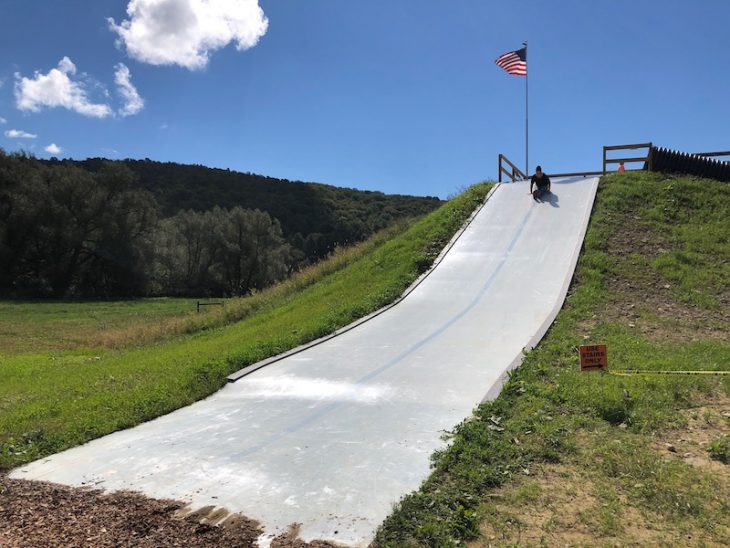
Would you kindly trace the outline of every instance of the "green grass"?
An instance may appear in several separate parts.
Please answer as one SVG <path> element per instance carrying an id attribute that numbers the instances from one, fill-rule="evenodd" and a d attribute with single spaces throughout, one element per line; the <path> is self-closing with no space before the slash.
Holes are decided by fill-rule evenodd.
<path id="1" fill-rule="evenodd" d="M 726 320 L 730 267 L 730 203 L 727 184 L 641 173 L 628 174 L 603 178 L 572 287 L 565 306 L 541 344 L 526 356 L 521 368 L 513 374 L 498 399 L 482 405 L 454 431 L 448 447 L 433 456 L 433 472 L 418 491 L 405 497 L 378 531 L 375 546 L 455 546 L 479 536 L 480 522 L 495 509 L 487 494 L 514 479 L 535 473 L 535 465 L 562 463 L 583 469 L 594 481 L 613 486 L 624 499 L 660 526 L 699 529 L 715 542 L 728 543 L 730 539 L 717 524 L 730 525 L 730 498 L 720 495 L 728 484 L 683 462 L 662 459 L 650 445 L 672 428 L 681 428 L 686 422 L 682 411 L 730 393 L 730 379 L 692 376 L 624 377 L 578 371 L 577 345 L 589 343 L 607 343 L 611 368 L 730 370 L 730 341 Z M 624 534 L 609 512 L 598 519 L 596 538 Z M 507 520 L 518 530 L 519 514 Z M 726 442 L 716 442 L 718 453 L 725 452 Z M 535 511 L 526 499 L 521 512 Z M 603 504 L 616 506 L 615 496 Z"/>
<path id="2" fill-rule="evenodd" d="M 52 350 L 37 345 L 29 352 L 0 355 L 0 471 L 156 417 L 193 402 L 215 391 L 224 384 L 226 375 L 242 367 L 322 336 L 392 301 L 428 267 L 441 249 L 488 192 L 490 184 L 477 185 L 386 241 L 379 240 L 365 253 L 334 257 L 337 267 L 321 266 L 319 280 L 310 273 L 286 286 L 254 297 L 255 306 L 249 306 L 245 300 L 237 305 L 241 321 L 229 324 L 232 318 L 225 312 L 211 323 L 186 323 L 191 334 L 140 347 L 80 347 L 70 350 Z"/>
<path id="3" fill-rule="evenodd" d="M 0 352 L 6 355 L 27 353 L 31 351 L 53 351 L 88 348 L 109 348 L 114 349 L 145 346 L 232 324 L 295 293 L 299 292 L 371 252 L 387 241 L 399 235 L 412 224 L 412 219 L 398 221 L 365 241 L 352 246 L 336 248 L 329 257 L 295 274 L 283 282 L 250 296 L 225 299 L 199 299 L 203 302 L 223 302 L 222 306 L 201 307 L 201 313 L 196 313 L 196 298 L 163 298 L 100 302 L 68 301 L 42 302 L 0 301 Z"/>
<path id="4" fill-rule="evenodd" d="M 708 452 L 712 458 L 725 464 L 730 465 L 730 435 L 725 435 L 711 442 L 708 448 Z"/>
<path id="5" fill-rule="evenodd" d="M 147 327 L 168 319 L 194 315 L 196 307 L 196 299 L 168 298 L 155 298 L 120 301 L 96 302 L 74 301 L 0 301 L 0 352 L 6 355 L 26 353 L 30 351 L 48 351 L 93 346 L 100 334 L 134 325 Z"/>

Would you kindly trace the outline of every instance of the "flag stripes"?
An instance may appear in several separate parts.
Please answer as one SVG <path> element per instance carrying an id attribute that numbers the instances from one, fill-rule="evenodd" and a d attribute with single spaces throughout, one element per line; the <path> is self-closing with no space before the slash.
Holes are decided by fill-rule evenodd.
<path id="1" fill-rule="evenodd" d="M 496 64 L 510 74 L 520 76 L 527 76 L 526 47 L 524 48 L 506 53 L 498 57 L 495 61 Z"/>

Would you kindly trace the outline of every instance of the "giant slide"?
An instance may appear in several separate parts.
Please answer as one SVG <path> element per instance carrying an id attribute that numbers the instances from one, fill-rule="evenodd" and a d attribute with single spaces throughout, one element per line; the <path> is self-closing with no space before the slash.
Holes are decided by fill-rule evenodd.
<path id="1" fill-rule="evenodd" d="M 553 180 L 551 200 L 538 204 L 529 196 L 527 181 L 498 185 L 437 264 L 401 302 L 344 332 L 248 372 L 209 398 L 129 430 L 120 431 L 15 470 L 11 477 L 114 490 L 134 490 L 155 498 L 170 498 L 188 502 L 192 510 L 212 505 L 259 520 L 265 530 L 261 546 L 296 522 L 302 540 L 325 539 L 351 546 L 366 546 L 399 499 L 417 488 L 429 474 L 430 454 L 444 446 L 443 434 L 468 417 L 480 401 L 497 396 L 509 370 L 519 365 L 523 350 L 533 347 L 545 333 L 564 301 L 584 237 L 598 183 L 597 178 L 566 178 Z"/>

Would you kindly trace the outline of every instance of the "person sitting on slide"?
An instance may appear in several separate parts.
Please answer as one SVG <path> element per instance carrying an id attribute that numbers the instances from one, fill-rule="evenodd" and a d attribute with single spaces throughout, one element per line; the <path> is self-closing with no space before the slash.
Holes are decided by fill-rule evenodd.
<path id="1" fill-rule="evenodd" d="M 548 176 L 542 172 L 542 168 L 538 165 L 536 168 L 535 174 L 531 177 L 530 188 L 530 192 L 535 200 L 541 200 L 546 194 L 550 193 L 551 182 Z M 533 191 L 533 185 L 537 188 Z"/>

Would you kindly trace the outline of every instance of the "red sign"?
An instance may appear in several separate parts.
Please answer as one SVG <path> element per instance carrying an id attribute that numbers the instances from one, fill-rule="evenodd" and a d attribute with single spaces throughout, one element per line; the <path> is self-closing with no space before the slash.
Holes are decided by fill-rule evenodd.
<path id="1" fill-rule="evenodd" d="M 608 368 L 607 353 L 607 345 L 583 345 L 579 347 L 580 355 L 580 367 L 581 371 L 606 371 Z"/>

